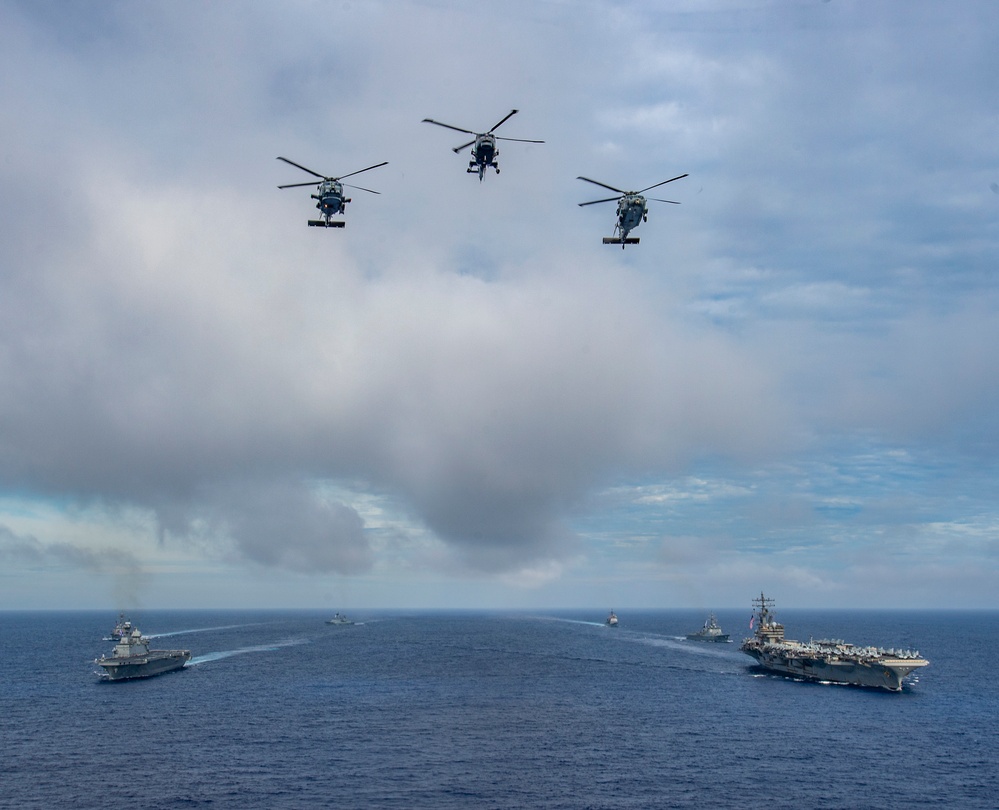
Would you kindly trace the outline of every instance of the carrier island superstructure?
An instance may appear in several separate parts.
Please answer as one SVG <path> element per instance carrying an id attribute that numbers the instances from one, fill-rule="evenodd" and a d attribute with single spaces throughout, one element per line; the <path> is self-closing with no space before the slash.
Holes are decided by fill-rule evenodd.
<path id="1" fill-rule="evenodd" d="M 772 612 L 774 601 L 761 594 L 759 598 L 753 600 L 754 610 L 750 626 L 755 629 L 754 635 L 744 641 L 740 649 L 755 659 L 762 668 L 772 672 L 808 680 L 839 683 L 883 689 L 896 692 L 902 691 L 902 682 L 912 671 L 930 664 L 917 651 L 886 649 L 871 646 L 861 647 L 839 640 L 811 640 L 806 643 L 784 638 L 784 626 L 777 622 Z"/>

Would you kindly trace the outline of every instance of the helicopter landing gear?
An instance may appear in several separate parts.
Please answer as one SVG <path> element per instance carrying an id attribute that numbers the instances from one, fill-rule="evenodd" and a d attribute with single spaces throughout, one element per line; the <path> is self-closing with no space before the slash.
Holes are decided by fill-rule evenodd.
<path id="1" fill-rule="evenodd" d="M 308 220 L 308 225 L 311 227 L 336 228 L 345 228 L 345 222 L 343 221 Z"/>

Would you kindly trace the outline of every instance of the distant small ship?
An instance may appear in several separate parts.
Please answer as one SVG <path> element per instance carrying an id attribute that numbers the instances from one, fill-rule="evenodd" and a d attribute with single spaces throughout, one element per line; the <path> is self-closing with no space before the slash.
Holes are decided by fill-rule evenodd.
<path id="1" fill-rule="evenodd" d="M 124 627 L 126 623 L 125 614 L 120 612 L 118 620 L 114 628 L 109 635 L 104 637 L 102 641 L 110 641 L 117 642 L 122 638 Z"/>
<path id="2" fill-rule="evenodd" d="M 618 627 L 618 618 L 612 609 L 606 620 L 606 625 L 613 627 Z"/>
<path id="3" fill-rule="evenodd" d="M 750 626 L 755 626 L 755 635 L 745 640 L 740 649 L 757 660 L 760 666 L 769 671 L 804 679 L 886 689 L 895 692 L 901 691 L 904 678 L 914 670 L 930 663 L 915 651 L 861 647 L 838 640 L 821 640 L 804 643 L 784 638 L 784 626 L 776 621 L 771 610 L 774 602 L 762 595 L 754 601 L 754 611 Z"/>
<path id="4" fill-rule="evenodd" d="M 120 636 L 113 650 L 111 657 L 102 656 L 94 662 L 103 668 L 105 677 L 109 680 L 124 680 L 150 677 L 182 668 L 192 658 L 189 650 L 150 650 L 149 639 L 143 636 L 138 628 L 132 626 L 131 622 L 123 621 L 120 625 Z"/>
<path id="5" fill-rule="evenodd" d="M 713 612 L 705 622 L 701 630 L 686 636 L 687 640 L 710 642 L 730 642 L 730 635 L 723 632 L 719 626 Z"/>
<path id="6" fill-rule="evenodd" d="M 326 624 L 333 625 L 353 625 L 356 623 L 347 617 L 347 616 L 337 612 L 332 618 L 326 621 Z"/>

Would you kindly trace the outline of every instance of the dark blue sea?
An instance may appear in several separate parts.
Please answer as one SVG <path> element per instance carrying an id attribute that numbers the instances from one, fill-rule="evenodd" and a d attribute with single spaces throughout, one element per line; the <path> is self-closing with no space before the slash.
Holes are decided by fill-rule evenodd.
<path id="1" fill-rule="evenodd" d="M 357 613 L 354 627 L 333 627 L 316 612 L 144 611 L 131 616 L 158 648 L 190 648 L 194 657 L 184 670 L 141 681 L 100 683 L 92 660 L 112 647 L 101 640 L 114 626 L 114 613 L 0 613 L 0 808 L 851 808 L 999 808 L 999 612 L 779 612 L 790 638 L 829 637 L 918 650 L 932 662 L 900 694 L 796 681 L 760 673 L 736 647 L 683 641 L 707 616 L 691 611 L 631 612 L 619 609 L 620 627 L 604 627 L 605 612 L 516 615 L 465 613 Z M 716 613 L 723 628 L 738 639 L 748 632 L 749 610 Z"/>

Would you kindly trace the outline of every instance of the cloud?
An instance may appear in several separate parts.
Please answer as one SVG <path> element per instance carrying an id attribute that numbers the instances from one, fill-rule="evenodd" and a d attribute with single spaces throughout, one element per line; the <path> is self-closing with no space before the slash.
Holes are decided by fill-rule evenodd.
<path id="1" fill-rule="evenodd" d="M 53 218 L 73 224 L 48 243 L 41 223 L 24 218 L 0 311 L 0 375 L 13 383 L 0 398 L 4 431 L 0 479 L 42 493 L 94 497 L 146 507 L 157 515 L 164 537 L 216 545 L 258 563 L 302 570 L 360 573 L 374 564 L 361 519 L 347 503 L 323 504 L 313 491 L 317 481 L 360 481 L 392 495 L 418 531 L 428 527 L 452 549 L 454 562 L 481 571 L 542 570 L 579 552 L 566 514 L 616 467 L 673 470 L 704 451 L 749 457 L 780 441 L 780 407 L 773 404 L 769 374 L 730 339 L 691 327 L 674 297 L 592 256 L 593 232 L 587 250 L 545 245 L 551 218 L 548 168 L 533 178 L 544 183 L 525 198 L 524 183 L 471 184 L 439 136 L 418 125 L 427 114 L 444 119 L 456 108 L 415 74 L 417 65 L 449 74 L 425 53 L 428 45 L 483 56 L 452 27 L 429 25 L 426 19 L 452 10 L 401 5 L 382 32 L 368 15 L 349 15 L 356 36 L 320 58 L 289 49 L 253 14 L 237 23 L 193 8 L 204 25 L 179 28 L 174 15 L 120 13 L 108 48 L 58 45 L 60 21 L 20 20 L 79 90 L 67 113 L 83 122 L 75 143 L 58 143 L 70 196 L 50 199 Z M 309 164 L 328 148 L 287 129 L 312 131 L 317 122 L 337 138 L 334 172 L 388 157 L 394 162 L 369 183 L 386 192 L 381 199 L 356 193 L 344 234 L 318 234 L 301 226 L 312 203 L 274 189 L 289 167 L 274 164 L 275 152 Z M 529 105 L 534 77 L 561 83 L 567 70 L 528 45 L 543 40 L 558 9 L 540 11 L 522 51 L 532 83 L 505 80 L 525 111 L 507 126 L 513 137 L 554 122 L 543 104 Z M 10 171 L 14 186 L 28 189 L 50 157 L 32 147 L 33 132 L 53 125 L 44 106 L 29 106 L 21 139 L 26 162 Z M 507 106 L 467 108 L 467 119 L 494 122 Z M 533 155 L 525 145 L 509 144 L 503 158 L 528 167 Z M 412 68 L 387 83 L 388 52 Z M 186 58 L 164 73 L 165 41 Z M 34 83 L 54 89 L 53 78 L 41 61 Z M 158 90 L 139 97 L 133 84 L 140 76 Z M 405 112 L 412 118 L 405 138 L 397 137 Z M 317 104 L 317 91 L 333 102 L 332 110 Z"/>
<path id="2" fill-rule="evenodd" d="M 154 506 L 162 542 L 181 539 L 187 542 L 204 543 L 218 553 L 221 539 L 228 539 L 234 556 L 265 566 L 274 566 L 305 573 L 359 574 L 369 570 L 372 564 L 371 551 L 363 531 L 363 520 L 353 508 L 323 495 L 316 489 L 300 482 L 268 479 L 262 481 L 228 480 L 210 483 L 199 497 Z"/>
<path id="3" fill-rule="evenodd" d="M 536 583 L 561 576 L 581 554 L 574 521 L 595 489 L 620 480 L 683 478 L 705 459 L 727 462 L 734 492 L 754 491 L 738 473 L 801 452 L 816 435 L 872 433 L 919 445 L 996 448 L 993 266 L 995 251 L 995 139 L 986 137 L 996 56 L 983 21 L 922 3 L 900 22 L 859 4 L 690 3 L 665 10 L 643 3 L 515 3 L 497 18 L 491 8 L 405 2 L 248 8 L 240 16 L 199 4 L 105 7 L 97 14 L 54 14 L 33 3 L 6 4 L 0 12 L 5 38 L 0 67 L 17 78 L 0 92 L 6 110 L 0 322 L 0 485 L 31 495 L 135 505 L 155 513 L 165 542 L 183 541 L 266 566 L 354 574 L 377 568 L 379 548 L 356 503 L 326 494 L 331 481 L 384 494 L 416 538 L 432 532 L 450 551 L 441 568 L 508 573 Z M 637 249 L 605 251 L 599 239 L 613 228 L 612 206 L 581 209 L 580 173 L 623 186 L 651 183 L 688 171 L 676 205 L 654 207 Z M 389 159 L 364 182 L 382 195 L 355 194 L 342 233 L 308 229 L 309 189 L 276 190 L 299 176 L 277 154 L 337 174 Z M 471 179 L 443 131 L 419 123 L 427 115 L 462 126 L 487 126 L 515 106 L 522 112 L 503 127 L 513 137 L 544 137 L 546 145 L 503 144 L 502 176 Z M 767 502 L 750 516 L 755 528 L 787 521 L 789 502 Z M 671 527 L 671 537 L 696 538 L 703 523 Z M 488 92 L 478 92 L 478 65 L 487 65 Z M 672 498 L 668 483 L 651 497 Z"/>
<path id="4" fill-rule="evenodd" d="M 5 526 L 0 525 L 0 554 L 9 561 L 30 564 L 40 564 L 50 561 L 62 566 L 102 573 L 111 573 L 125 575 L 132 575 L 140 573 L 141 567 L 137 558 L 129 551 L 112 548 L 102 548 L 94 549 L 63 542 L 43 543 L 33 536 L 17 533 Z"/>
<path id="5" fill-rule="evenodd" d="M 33 536 L 15 532 L 0 523 L 0 560 L 10 569 L 22 572 L 27 569 L 65 570 L 99 575 L 110 581 L 116 603 L 121 607 L 137 607 L 140 603 L 140 595 L 148 577 L 141 560 L 128 549 L 112 547 L 90 547 L 76 543 L 62 542 L 43 543 Z"/>
<path id="6" fill-rule="evenodd" d="M 240 548 L 252 559 L 299 567 L 291 552 L 267 557 L 264 534 L 294 545 L 296 535 L 315 551 L 316 527 L 298 527 L 294 518 L 305 479 L 359 477 L 393 491 L 426 524 L 478 566 L 503 568 L 571 553 L 574 544 L 561 516 L 615 465 L 675 469 L 702 450 L 751 455 L 779 440 L 780 428 L 768 398 L 768 378 L 730 342 L 677 325 L 601 270 L 585 266 L 510 276 L 495 282 L 425 268 L 360 285 L 348 270 L 337 298 L 309 298 L 309 271 L 242 265 L 246 277 L 283 273 L 291 288 L 274 299 L 241 293 L 231 277 L 207 281 L 218 301 L 209 302 L 199 278 L 146 262 L 146 278 L 137 283 L 132 266 L 92 268 L 105 277 L 102 293 L 68 294 L 35 288 L 19 304 L 31 309 L 58 304 L 59 317 L 24 324 L 7 336 L 4 374 L 19 384 L 5 414 L 18 429 L 7 434 L 1 473 L 45 491 L 98 495 L 154 507 L 165 497 L 197 506 L 215 487 L 230 492 L 213 522 L 229 526 Z M 271 480 L 289 531 L 254 534 L 256 494 L 242 472 L 248 468 Z M 364 568 L 363 559 L 352 554 L 321 564 L 344 571 Z M 232 497 L 229 486 L 247 486 L 245 498 Z"/>

